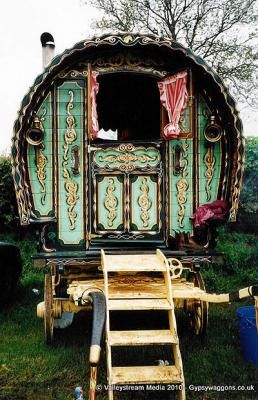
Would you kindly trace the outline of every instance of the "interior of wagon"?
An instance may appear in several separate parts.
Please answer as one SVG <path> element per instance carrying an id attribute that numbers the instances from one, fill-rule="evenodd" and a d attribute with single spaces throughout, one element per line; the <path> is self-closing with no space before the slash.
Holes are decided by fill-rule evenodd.
<path id="1" fill-rule="evenodd" d="M 118 74 L 106 74 L 98 76 L 99 87 L 99 91 L 96 98 L 97 104 L 97 111 L 99 124 L 99 128 L 108 131 L 108 130 L 117 131 L 118 135 L 118 140 L 122 141 L 127 140 L 158 139 L 160 136 L 160 101 L 159 92 L 156 79 L 152 77 L 134 74 L 122 73 Z"/>

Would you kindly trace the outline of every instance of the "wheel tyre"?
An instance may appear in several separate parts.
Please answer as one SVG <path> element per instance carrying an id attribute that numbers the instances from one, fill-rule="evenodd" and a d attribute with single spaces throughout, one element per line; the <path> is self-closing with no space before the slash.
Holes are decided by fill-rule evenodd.
<path id="1" fill-rule="evenodd" d="M 202 336 L 206 335 L 207 331 L 208 323 L 208 302 L 199 300 L 196 300 L 185 300 L 185 311 L 188 317 L 191 328 L 194 334 L 198 336 Z M 205 286 L 201 274 L 198 272 L 194 272 L 196 273 L 191 272 L 187 280 L 189 282 L 193 282 L 195 287 L 197 287 L 204 291 L 205 291 Z"/>

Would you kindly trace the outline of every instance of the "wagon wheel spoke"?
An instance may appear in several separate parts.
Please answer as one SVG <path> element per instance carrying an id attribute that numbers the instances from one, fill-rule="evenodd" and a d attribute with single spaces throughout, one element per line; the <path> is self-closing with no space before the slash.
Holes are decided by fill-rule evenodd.
<path id="1" fill-rule="evenodd" d="M 195 335 L 205 335 L 207 330 L 208 320 L 208 303 L 204 301 L 196 300 L 185 300 L 185 311 L 188 317 L 190 325 Z M 191 273 L 187 281 L 193 282 L 195 287 L 205 290 L 204 283 L 200 273 L 196 272 L 195 274 Z"/>
<path id="2" fill-rule="evenodd" d="M 52 281 L 52 277 L 50 273 L 47 273 L 46 275 L 45 273 L 44 292 L 45 311 L 44 316 L 44 322 L 45 340 L 47 344 L 51 344 L 53 342 L 54 334 L 54 328 L 53 307 L 53 302 Z"/>

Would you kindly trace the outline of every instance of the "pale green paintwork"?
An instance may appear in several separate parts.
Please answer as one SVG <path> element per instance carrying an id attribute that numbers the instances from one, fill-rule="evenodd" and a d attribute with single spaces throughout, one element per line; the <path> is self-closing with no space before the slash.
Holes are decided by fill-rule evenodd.
<path id="1" fill-rule="evenodd" d="M 192 139 L 185 139 L 188 146 L 187 149 L 187 158 L 188 162 L 186 179 L 188 183 L 187 196 L 187 200 L 184 206 L 185 208 L 185 212 L 183 222 L 184 227 L 180 227 L 178 221 L 178 213 L 180 209 L 178 202 L 177 195 L 178 193 L 176 184 L 181 178 L 182 180 L 182 175 L 173 175 L 173 147 L 181 144 L 181 140 L 171 140 L 169 143 L 169 193 L 170 227 L 169 231 L 171 236 L 175 236 L 175 232 L 192 232 L 192 225 L 189 218 L 193 213 L 193 174 L 192 169 L 193 159 L 192 155 L 193 151 L 193 144 Z"/>
<path id="2" fill-rule="evenodd" d="M 45 188 L 46 192 L 44 204 L 42 204 L 42 188 L 38 179 L 37 174 L 36 162 L 35 155 L 35 151 L 36 147 L 28 144 L 28 167 L 31 185 L 32 196 L 35 210 L 41 216 L 46 216 L 53 211 L 53 171 L 52 148 L 52 121 L 51 98 L 51 92 L 46 97 L 36 114 L 40 117 L 46 112 L 42 125 L 44 130 L 44 141 L 43 143 L 45 147 L 42 151 L 46 159 L 46 165 L 44 169 L 46 177 L 44 181 L 45 183 Z"/>
<path id="3" fill-rule="evenodd" d="M 146 175 L 139 175 L 136 181 L 131 183 L 130 187 L 131 199 L 131 208 L 130 206 L 131 213 L 131 222 L 136 225 L 138 230 L 143 231 L 141 230 L 147 231 L 152 230 L 154 225 L 158 224 L 157 211 L 157 198 L 158 186 L 157 188 L 158 183 L 151 180 L 151 177 Z M 142 220 L 141 215 L 142 210 L 138 202 L 140 197 L 143 193 L 141 189 L 144 177 L 146 179 L 146 183 L 149 190 L 147 195 L 149 200 L 151 201 L 151 207 L 147 210 L 148 216 L 148 226 L 145 227 Z M 155 229 L 157 232 L 157 227 Z"/>
<path id="4" fill-rule="evenodd" d="M 199 133 L 199 150 L 198 154 L 199 160 L 199 205 L 212 202 L 217 199 L 217 193 L 219 184 L 219 180 L 221 169 L 221 146 L 220 142 L 214 143 L 214 154 L 216 161 L 215 163 L 214 174 L 211 182 L 210 189 L 211 198 L 208 201 L 207 194 L 205 188 L 207 180 L 205 174 L 207 168 L 204 161 L 204 157 L 207 151 L 207 147 L 205 145 L 204 130 L 207 124 L 208 120 L 208 116 L 211 113 L 204 99 L 200 96 L 199 100 L 198 111 L 198 118 L 200 130 Z"/>
<path id="5" fill-rule="evenodd" d="M 58 102 L 57 106 L 58 150 L 58 180 L 59 184 L 58 207 L 58 231 L 59 239 L 63 241 L 64 244 L 78 244 L 84 237 L 84 233 L 83 186 L 83 173 L 84 169 L 83 156 L 83 121 L 84 115 L 83 104 L 84 96 L 83 91 L 85 90 L 73 81 L 67 82 L 66 80 L 57 90 L 57 96 Z M 71 113 L 75 118 L 75 131 L 77 136 L 76 138 L 69 147 L 68 158 L 69 160 L 67 168 L 71 177 L 72 181 L 78 185 L 77 198 L 74 210 L 76 214 L 75 228 L 72 231 L 68 213 L 67 194 L 65 188 L 65 184 L 66 180 L 63 175 L 63 163 L 64 147 L 65 141 L 64 137 L 67 127 L 66 116 L 67 118 L 67 111 L 66 107 L 70 100 L 69 90 L 74 93 L 73 106 Z M 74 176 L 71 167 L 71 148 L 76 145 L 79 146 L 80 152 L 80 171 L 79 175 Z"/>
<path id="6" fill-rule="evenodd" d="M 124 207 L 123 190 L 123 182 L 120 182 L 115 175 L 108 175 L 110 176 L 105 176 L 101 182 L 97 182 L 97 205 L 96 203 L 97 211 L 97 223 L 102 225 L 107 230 L 117 230 L 119 225 L 123 224 L 123 211 Z M 114 180 L 113 181 L 114 190 L 112 194 L 116 199 L 117 205 L 115 208 L 116 217 L 112 222 L 112 226 L 110 226 L 108 222 L 109 218 L 109 210 L 105 206 L 105 201 L 108 195 L 107 190 L 109 183 L 110 179 Z"/>

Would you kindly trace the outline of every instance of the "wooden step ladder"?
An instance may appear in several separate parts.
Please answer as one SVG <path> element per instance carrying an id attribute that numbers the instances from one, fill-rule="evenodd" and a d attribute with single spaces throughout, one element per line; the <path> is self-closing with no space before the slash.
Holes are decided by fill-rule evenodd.
<path id="1" fill-rule="evenodd" d="M 184 379 L 182 362 L 178 339 L 172 294 L 171 279 L 168 261 L 162 252 L 158 249 L 155 254 L 142 254 L 128 255 L 124 254 L 114 255 L 108 255 L 102 250 L 101 252 L 107 309 L 106 318 L 106 343 L 108 384 L 110 385 L 139 384 L 155 385 L 156 384 L 173 384 L 179 387 L 177 394 L 177 400 L 185 400 Z M 166 345 L 171 346 L 174 365 L 133 366 L 117 367 L 112 366 L 112 352 L 114 347 L 125 346 L 161 346 Z M 162 310 L 167 312 L 168 322 L 169 329 L 153 330 L 110 330 L 110 311 L 127 310 L 133 311 L 140 310 Z M 134 289 L 133 284 L 129 296 L 122 292 L 114 294 L 114 290 L 116 272 L 119 279 L 127 279 L 130 286 L 130 272 L 133 277 L 133 281 L 137 280 L 137 272 L 141 278 L 143 272 L 145 275 L 157 273 L 164 276 L 164 285 L 166 290 L 164 291 L 163 298 L 155 296 L 148 298 L 142 298 L 139 294 L 139 285 Z M 112 295 L 110 295 L 110 290 L 109 274 L 112 273 Z M 113 400 L 114 393 L 111 389 L 109 392 L 109 400 Z"/>

